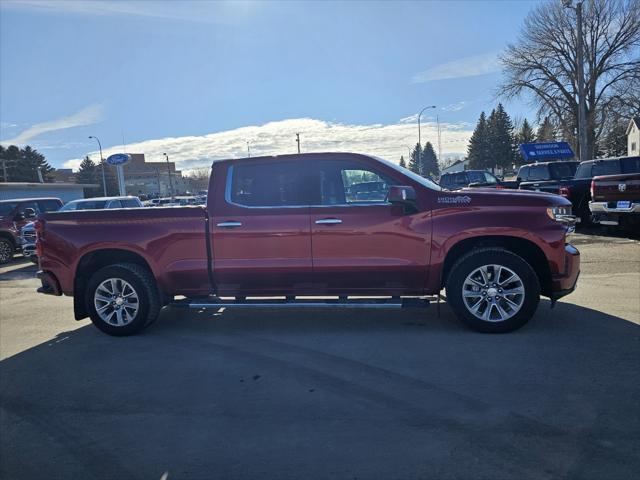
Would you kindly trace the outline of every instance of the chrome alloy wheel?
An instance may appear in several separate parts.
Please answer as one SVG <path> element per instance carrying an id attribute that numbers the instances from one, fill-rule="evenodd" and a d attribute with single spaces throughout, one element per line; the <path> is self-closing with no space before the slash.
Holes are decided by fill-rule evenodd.
<path id="1" fill-rule="evenodd" d="M 139 301 L 137 293 L 129 283 L 119 278 L 109 278 L 101 283 L 96 289 L 94 295 L 94 306 L 99 317 L 107 324 L 120 327 L 127 325 L 133 321 L 139 309 Z"/>
<path id="2" fill-rule="evenodd" d="M 512 318 L 522 307 L 525 296 L 525 290 L 522 280 L 515 272 L 508 268 L 500 265 L 485 265 L 476 269 L 467 276 L 463 284 L 462 293 L 465 306 L 475 317 L 484 321 L 499 322 Z"/>

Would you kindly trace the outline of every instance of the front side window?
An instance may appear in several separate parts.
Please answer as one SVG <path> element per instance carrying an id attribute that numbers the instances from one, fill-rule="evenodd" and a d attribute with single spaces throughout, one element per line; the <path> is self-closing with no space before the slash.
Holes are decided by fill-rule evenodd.
<path id="1" fill-rule="evenodd" d="M 141 206 L 141 204 L 139 200 L 135 199 L 122 199 L 121 202 L 123 207 L 128 208 L 137 208 Z"/>
<path id="2" fill-rule="evenodd" d="M 396 183 L 384 175 L 366 166 L 347 161 L 324 161 L 319 166 L 320 205 L 345 205 L 385 203 L 389 186 Z"/>
<path id="3" fill-rule="evenodd" d="M 107 208 L 111 209 L 122 208 L 122 204 L 120 200 L 112 200 Z"/>
<path id="4" fill-rule="evenodd" d="M 573 179 L 577 169 L 577 163 L 572 162 L 570 163 L 559 163 L 549 164 L 549 169 L 551 173 L 551 177 L 554 179 Z"/>
<path id="5" fill-rule="evenodd" d="M 12 213 L 19 203 L 15 202 L 0 202 L 0 217 L 3 217 L 8 215 Z"/>
<path id="6" fill-rule="evenodd" d="M 244 206 L 255 207 L 303 206 L 309 204 L 308 199 L 309 184 L 308 175 L 305 171 L 306 162 L 299 161 L 290 161 L 262 163 L 254 163 L 250 161 L 233 165 L 231 173 L 231 181 L 228 201 Z"/>
<path id="7" fill-rule="evenodd" d="M 592 178 L 592 170 L 593 162 L 584 162 L 579 165 L 579 166 L 576 172 L 575 177 L 577 179 L 585 179 Z"/>
<path id="8" fill-rule="evenodd" d="M 473 171 L 468 173 L 469 177 L 469 184 L 476 183 L 485 183 L 485 178 L 482 172 L 475 172 Z"/>

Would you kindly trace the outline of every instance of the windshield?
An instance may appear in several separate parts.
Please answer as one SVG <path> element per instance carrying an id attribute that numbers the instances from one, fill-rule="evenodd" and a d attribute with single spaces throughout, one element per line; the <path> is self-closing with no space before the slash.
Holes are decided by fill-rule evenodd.
<path id="1" fill-rule="evenodd" d="M 550 163 L 549 167 L 551 174 L 551 178 L 556 179 L 564 179 L 573 178 L 576 172 L 578 164 L 575 161 L 570 163 Z"/>
<path id="2" fill-rule="evenodd" d="M 0 202 L 0 216 L 6 216 L 10 214 L 16 207 L 19 204 L 16 202 Z"/>
<path id="3" fill-rule="evenodd" d="M 419 175 L 407 169 L 385 159 L 379 157 L 371 156 L 375 159 L 385 164 L 385 165 L 410 178 L 414 181 L 430 189 L 438 191 L 442 191 L 442 187 L 434 182 Z"/>

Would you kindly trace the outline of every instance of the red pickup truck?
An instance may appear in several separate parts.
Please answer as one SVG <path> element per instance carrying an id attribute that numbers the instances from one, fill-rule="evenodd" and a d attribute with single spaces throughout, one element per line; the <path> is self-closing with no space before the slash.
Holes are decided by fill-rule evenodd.
<path id="1" fill-rule="evenodd" d="M 40 216 L 36 226 L 42 293 L 74 296 L 75 319 L 90 318 L 99 329 L 114 336 L 136 333 L 156 318 L 161 308 L 179 295 L 187 298 L 181 301 L 194 308 L 340 307 L 393 308 L 428 305 L 423 297 L 437 294 L 446 286 L 447 302 L 467 325 L 479 331 L 504 332 L 520 328 L 535 313 L 541 293 L 554 301 L 574 290 L 579 272 L 579 252 L 565 240 L 572 221 L 570 201 L 553 194 L 474 188 L 446 192 L 436 184 L 390 162 L 364 155 L 345 153 L 319 153 L 214 161 L 206 207 L 179 207 L 48 213 Z"/>

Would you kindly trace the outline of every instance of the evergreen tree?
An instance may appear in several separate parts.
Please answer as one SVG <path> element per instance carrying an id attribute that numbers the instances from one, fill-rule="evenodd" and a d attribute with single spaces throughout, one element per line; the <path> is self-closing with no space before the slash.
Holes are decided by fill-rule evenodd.
<path id="1" fill-rule="evenodd" d="M 519 148 L 519 145 L 529 143 L 534 143 L 536 136 L 532 127 L 525 117 L 521 127 L 516 134 L 515 138 L 516 150 L 515 161 L 517 165 L 521 165 L 527 162 L 526 161 Z"/>
<path id="2" fill-rule="evenodd" d="M 603 140 L 598 147 L 599 152 L 606 157 L 610 157 L 627 156 L 627 135 L 626 133 L 627 127 L 626 123 L 619 121 L 611 126 Z"/>
<path id="3" fill-rule="evenodd" d="M 485 113 L 481 111 L 481 114 L 468 145 L 467 157 L 469 160 L 469 167 L 472 169 L 485 169 L 490 167 L 492 163 L 490 151 L 491 152 L 488 126 Z"/>
<path id="4" fill-rule="evenodd" d="M 409 160 L 408 169 L 415 173 L 421 174 L 422 169 L 421 157 L 422 149 L 418 142 L 411 153 L 411 156 Z"/>
<path id="5" fill-rule="evenodd" d="M 87 156 L 81 163 L 78 171 L 76 175 L 76 183 L 81 184 L 97 184 L 99 187 L 89 188 L 85 188 L 85 197 L 94 197 L 102 195 L 102 181 L 101 172 L 93 161 Z"/>
<path id="6" fill-rule="evenodd" d="M 514 147 L 513 124 L 509 116 L 504 109 L 500 102 L 497 107 L 492 111 L 487 122 L 490 149 L 492 158 L 490 162 L 489 168 L 500 167 L 504 169 L 511 168 L 514 161 Z"/>
<path id="7" fill-rule="evenodd" d="M 421 175 L 425 177 L 429 177 L 436 178 L 439 176 L 439 170 L 437 158 L 433 147 L 431 143 L 427 142 L 424 149 L 422 153 L 422 168 Z"/>
<path id="8" fill-rule="evenodd" d="M 555 128 L 549 117 L 545 117 L 541 125 L 539 125 L 536 136 L 536 142 L 540 143 L 543 142 L 552 142 L 556 141 L 556 135 Z"/>
<path id="9" fill-rule="evenodd" d="M 404 159 L 404 156 L 402 155 L 400 159 L 399 165 L 404 168 L 406 168 L 407 164 L 406 166 L 406 163 Z"/>
<path id="10" fill-rule="evenodd" d="M 21 149 L 13 144 L 5 149 L 0 150 L 0 157 L 5 161 L 8 181 L 15 182 L 39 182 L 38 172 L 38 168 L 40 169 L 44 182 L 51 181 L 49 174 L 54 170 L 48 163 L 43 155 L 28 145 Z"/>

